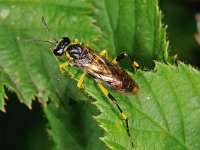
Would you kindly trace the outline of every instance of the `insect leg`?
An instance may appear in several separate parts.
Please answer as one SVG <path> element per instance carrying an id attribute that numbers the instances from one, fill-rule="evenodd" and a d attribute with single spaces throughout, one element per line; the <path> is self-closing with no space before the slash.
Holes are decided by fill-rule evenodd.
<path id="1" fill-rule="evenodd" d="M 80 43 L 77 38 L 75 38 L 72 44 L 79 44 Z"/>
<path id="2" fill-rule="evenodd" d="M 108 59 L 108 54 L 107 50 L 103 50 L 98 54 L 102 56 L 106 55 L 106 59 Z"/>
<path id="3" fill-rule="evenodd" d="M 113 62 L 111 63 L 116 64 L 121 60 L 126 57 L 129 57 L 132 62 L 132 65 L 130 65 L 134 68 L 139 69 L 140 67 L 140 65 L 133 59 L 131 55 L 130 55 L 126 52 L 124 52 L 120 54 L 111 61 Z"/>
<path id="4" fill-rule="evenodd" d="M 120 112 L 122 116 L 122 117 L 125 121 L 126 125 L 126 129 L 129 137 L 131 138 L 130 130 L 129 127 L 129 123 L 128 118 L 119 105 L 117 101 L 108 91 L 101 83 L 99 80 L 95 80 L 98 82 L 98 85 L 103 93 L 107 96 L 108 96 L 108 97 L 114 104 L 116 106 Z M 131 142 L 132 147 L 134 147 L 133 142 Z"/>
<path id="5" fill-rule="evenodd" d="M 87 72 L 84 72 L 81 76 L 78 82 L 77 86 L 79 89 L 84 87 L 83 86 L 83 84 L 82 86 L 83 82 L 83 81 L 85 77 L 87 74 Z"/>
<path id="6" fill-rule="evenodd" d="M 63 75 L 65 67 L 69 65 L 70 64 L 68 60 L 67 62 L 64 63 L 59 65 L 59 67 Z"/>

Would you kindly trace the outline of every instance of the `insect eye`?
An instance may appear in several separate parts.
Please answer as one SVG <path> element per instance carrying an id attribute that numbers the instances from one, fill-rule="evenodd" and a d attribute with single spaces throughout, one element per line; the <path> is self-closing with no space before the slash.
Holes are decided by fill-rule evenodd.
<path id="1" fill-rule="evenodd" d="M 69 38 L 67 37 L 62 37 L 63 41 L 65 45 L 69 45 L 71 42 Z"/>

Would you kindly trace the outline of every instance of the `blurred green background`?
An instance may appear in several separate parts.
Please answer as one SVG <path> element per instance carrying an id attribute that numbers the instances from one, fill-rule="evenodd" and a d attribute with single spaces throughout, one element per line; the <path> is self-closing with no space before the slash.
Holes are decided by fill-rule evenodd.
<path id="1" fill-rule="evenodd" d="M 200 44 L 199 46 L 195 39 L 195 35 L 197 32 L 197 23 L 195 17 L 196 14 L 200 13 L 200 1 L 196 0 L 179 0 L 175 1 L 171 0 L 161 0 L 159 4 L 160 4 L 160 8 L 163 13 L 163 23 L 165 23 L 168 27 L 167 32 L 167 36 L 170 43 L 171 54 L 178 54 L 179 59 L 194 66 L 200 66 Z"/>
<path id="2" fill-rule="evenodd" d="M 25 105 L 20 103 L 17 99 L 17 97 L 14 93 L 7 89 L 6 88 L 6 92 L 10 100 L 6 102 L 6 113 L 0 112 L 0 150 L 13 150 L 11 149 L 19 150 L 33 150 L 44 149 L 42 150 L 52 149 L 52 142 L 48 136 L 47 131 L 46 133 L 48 123 L 42 111 L 40 104 L 36 101 L 33 102 L 32 110 L 28 109 Z M 170 54 L 173 55 L 178 54 L 179 59 L 194 66 L 200 67 L 200 46 L 196 41 L 194 36 L 197 32 L 197 25 L 195 15 L 200 12 L 200 1 L 183 0 L 174 1 L 176 0 L 161 0 L 159 3 L 163 16 L 163 23 L 168 25 L 167 34 L 168 39 L 170 43 Z M 90 119 L 93 123 L 95 127 L 94 128 L 98 127 L 97 123 L 92 117 L 98 113 L 95 106 L 87 106 L 91 103 L 83 102 L 78 103 L 74 102 L 69 104 L 74 106 L 72 107 L 77 107 L 77 110 L 81 110 L 80 114 L 87 113 L 87 107 L 89 107 L 92 113 Z M 81 122 L 81 116 L 77 116 L 77 120 L 73 120 L 72 122 Z M 99 129 L 99 135 L 103 137 L 103 132 Z M 0 3 L 1 6 L 1 0 Z"/>

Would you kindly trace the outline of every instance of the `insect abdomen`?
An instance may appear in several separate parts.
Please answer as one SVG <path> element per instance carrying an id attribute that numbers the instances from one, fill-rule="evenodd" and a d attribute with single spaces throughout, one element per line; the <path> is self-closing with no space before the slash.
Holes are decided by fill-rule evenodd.
<path id="1" fill-rule="evenodd" d="M 98 54 L 93 51 L 89 49 L 86 49 L 89 51 L 87 55 L 85 58 L 77 60 L 76 63 L 77 67 L 81 68 L 87 72 L 92 78 L 101 80 L 104 83 L 108 86 L 112 88 L 121 92 L 128 93 L 132 93 L 137 94 L 139 87 L 138 85 L 130 75 L 121 68 L 118 66 L 109 61 L 103 57 L 99 56 Z"/>
<path id="2" fill-rule="evenodd" d="M 137 93 L 139 89 L 139 87 L 137 83 L 126 73 L 123 78 L 122 81 L 122 91 L 124 92 L 137 94 Z"/>

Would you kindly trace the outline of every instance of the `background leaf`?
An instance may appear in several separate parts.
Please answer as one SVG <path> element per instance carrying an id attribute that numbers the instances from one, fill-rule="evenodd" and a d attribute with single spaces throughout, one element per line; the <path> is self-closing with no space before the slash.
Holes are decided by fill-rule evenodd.
<path id="1" fill-rule="evenodd" d="M 102 1 L 90 1 L 96 9 L 95 13 L 92 16 L 97 20 L 96 24 L 102 31 L 103 38 L 97 43 L 98 46 L 108 50 L 112 58 L 117 55 L 123 51 L 127 51 L 136 58 L 137 61 L 143 66 L 147 66 L 152 67 L 153 65 L 152 59 L 153 60 L 167 61 L 168 57 L 168 44 L 166 40 L 165 30 L 162 26 L 161 19 L 161 15 L 158 8 L 158 4 L 157 0 L 147 1 L 137 1 L 129 0 L 124 3 L 123 1 L 117 0 L 113 3 L 113 0 L 106 0 Z"/>
<path id="2" fill-rule="evenodd" d="M 94 122 L 93 118 L 91 118 L 92 115 L 96 115 L 100 112 L 98 111 L 97 111 L 95 107 L 88 104 L 82 104 L 72 100 L 70 100 L 67 104 L 66 106 L 61 105 L 57 107 L 54 106 L 56 105 L 49 105 L 47 110 L 46 108 L 45 111 L 48 119 L 51 126 L 51 128 L 49 131 L 49 135 L 54 139 L 55 145 L 55 149 L 59 150 L 68 148 L 71 149 L 71 148 L 79 150 L 80 149 L 84 149 L 88 150 L 93 149 L 105 149 L 104 143 L 99 141 L 99 137 L 102 136 L 102 130 L 99 129 L 101 128 L 97 128 L 97 122 Z"/>
<path id="3" fill-rule="evenodd" d="M 53 2 L 55 1 L 44 1 L 41 3 L 37 1 L 28 2 L 16 1 L 3 1 L 0 6 L 1 8 L 1 26 L 0 31 L 1 36 L 0 56 L 1 54 L 0 64 L 2 69 L 1 76 L 1 82 L 14 90 L 17 94 L 21 101 L 31 107 L 31 101 L 36 95 L 44 105 L 49 97 L 55 100 L 64 99 L 64 92 L 68 90 L 63 86 L 68 84 L 65 79 L 63 85 L 56 81 L 60 73 L 58 70 L 57 65 L 49 51 L 49 47 L 45 45 L 46 47 L 40 46 L 43 44 L 34 44 L 29 42 L 28 39 L 36 38 L 37 39 L 48 39 L 49 37 L 41 23 L 41 16 L 45 16 L 48 21 L 49 27 L 53 26 L 52 30 L 56 33 L 56 37 L 69 36 L 73 38 L 77 35 L 84 41 L 94 39 L 98 31 L 91 23 L 92 20 L 86 15 L 90 10 L 89 5 L 85 4 L 76 9 L 76 5 L 79 1 L 75 3 L 69 3 L 65 1 Z M 81 24 L 82 28 L 78 28 Z M 94 34 L 90 34 L 91 31 Z M 59 17 L 54 17 L 55 15 Z"/>
<path id="4" fill-rule="evenodd" d="M 199 132 L 200 130 L 198 125 L 200 121 L 198 117 L 199 109 L 200 92 L 199 88 L 200 78 L 199 79 L 200 73 L 196 70 L 181 63 L 177 67 L 170 65 L 165 65 L 158 63 L 156 67 L 158 71 L 154 72 L 146 72 L 138 71 L 136 75 L 131 74 L 133 78 L 137 81 L 140 86 L 140 90 L 137 96 L 122 94 L 110 89 L 111 92 L 118 101 L 120 105 L 129 118 L 131 134 L 132 134 L 136 149 L 168 149 L 170 146 L 170 149 L 198 149 L 200 145 L 198 143 L 200 136 Z M 101 111 L 101 115 L 97 117 L 98 120 L 107 133 L 103 140 L 111 149 L 131 149 L 130 140 L 126 132 L 125 126 L 122 122 L 121 116 L 112 103 L 102 95 L 101 91 L 98 90 L 97 85 L 93 84 L 93 81 L 86 79 L 85 82 L 86 92 L 97 100 L 96 104 Z M 75 75 L 72 68 L 66 70 Z"/>

